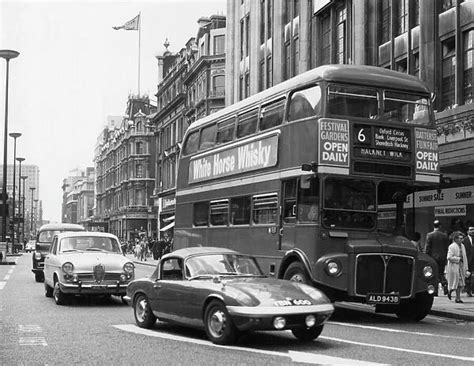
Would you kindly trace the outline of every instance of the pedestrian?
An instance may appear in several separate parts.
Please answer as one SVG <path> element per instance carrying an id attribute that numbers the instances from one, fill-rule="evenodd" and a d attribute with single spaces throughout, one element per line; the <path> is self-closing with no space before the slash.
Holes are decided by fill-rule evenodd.
<path id="1" fill-rule="evenodd" d="M 452 238 L 453 242 L 449 245 L 447 256 L 446 275 L 448 286 L 448 297 L 451 301 L 451 292 L 455 291 L 456 294 L 455 303 L 463 303 L 460 297 L 461 291 L 465 284 L 465 278 L 469 275 L 466 251 L 463 243 L 464 235 L 459 231 L 452 232 Z"/>
<path id="2" fill-rule="evenodd" d="M 468 269 L 471 274 L 470 276 L 466 278 L 466 282 L 465 286 L 466 292 L 468 297 L 472 297 L 473 285 L 472 281 L 473 277 L 474 267 L 474 225 L 470 225 L 468 228 L 467 234 L 463 242 L 466 251 L 466 255 L 468 263 Z"/>
<path id="3" fill-rule="evenodd" d="M 415 232 L 411 241 L 414 246 L 419 252 L 423 252 L 423 250 L 421 242 L 421 235 L 419 232 Z"/>
<path id="4" fill-rule="evenodd" d="M 441 224 L 438 219 L 433 222 L 433 231 L 428 233 L 426 237 L 425 243 L 425 247 L 426 253 L 430 256 L 436 261 L 438 268 L 438 283 L 441 283 L 445 295 L 449 294 L 448 293 L 447 284 L 446 280 L 444 276 L 444 272 L 445 268 L 448 248 L 450 242 L 447 234 L 440 230 Z M 434 296 L 437 296 L 437 292 L 436 290 Z"/>

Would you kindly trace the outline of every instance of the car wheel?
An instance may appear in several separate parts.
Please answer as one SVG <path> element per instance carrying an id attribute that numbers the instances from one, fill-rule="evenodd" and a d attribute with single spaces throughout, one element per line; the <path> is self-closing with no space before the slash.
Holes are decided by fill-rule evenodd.
<path id="1" fill-rule="evenodd" d="M 292 332 L 295 337 L 299 340 L 303 342 L 308 342 L 312 341 L 318 337 L 321 333 L 323 329 L 323 325 L 319 326 L 317 326 L 309 328 L 296 328 L 292 329 Z"/>
<path id="2" fill-rule="evenodd" d="M 53 297 L 57 305 L 65 305 L 67 302 L 67 295 L 62 292 L 59 286 L 59 282 L 55 282 L 53 292 Z"/>
<path id="3" fill-rule="evenodd" d="M 49 298 L 53 297 L 53 293 L 54 289 L 45 282 L 44 284 L 45 292 L 45 296 Z"/>
<path id="4" fill-rule="evenodd" d="M 155 323 L 157 318 L 153 313 L 147 297 L 143 294 L 139 294 L 135 299 L 133 307 L 134 307 L 134 315 L 136 323 L 139 327 L 144 328 L 151 328 Z"/>
<path id="5" fill-rule="evenodd" d="M 221 301 L 214 300 L 209 303 L 206 309 L 204 317 L 205 329 L 207 336 L 213 343 L 222 345 L 235 343 L 238 331 L 229 315 L 225 306 Z"/>
<path id="6" fill-rule="evenodd" d="M 40 272 L 36 272 L 38 273 L 35 273 L 35 281 L 38 282 L 43 282 L 44 280 L 44 274 Z"/>
<path id="7" fill-rule="evenodd" d="M 310 283 L 310 280 L 302 263 L 298 262 L 294 262 L 289 265 L 289 266 L 285 272 L 283 279 L 308 284 Z"/>

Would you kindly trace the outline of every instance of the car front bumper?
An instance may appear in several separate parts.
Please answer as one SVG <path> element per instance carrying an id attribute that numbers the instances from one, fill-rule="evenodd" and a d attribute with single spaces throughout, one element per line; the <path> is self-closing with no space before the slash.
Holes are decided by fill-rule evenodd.
<path id="1" fill-rule="evenodd" d="M 98 294 L 108 294 L 120 296 L 125 296 L 128 283 L 104 283 L 98 284 L 82 283 L 59 283 L 60 290 L 64 293 L 69 294 L 85 294 L 89 295 Z"/>
<path id="2" fill-rule="evenodd" d="M 240 330 L 276 330 L 273 325 L 273 321 L 275 317 L 284 317 L 286 321 L 286 325 L 284 329 L 289 329 L 306 326 L 305 321 L 306 316 L 310 315 L 314 315 L 316 319 L 315 326 L 319 326 L 325 323 L 331 317 L 335 307 L 331 304 L 320 304 L 320 305 L 281 307 L 261 307 L 227 306 L 227 309 L 236 327 Z"/>

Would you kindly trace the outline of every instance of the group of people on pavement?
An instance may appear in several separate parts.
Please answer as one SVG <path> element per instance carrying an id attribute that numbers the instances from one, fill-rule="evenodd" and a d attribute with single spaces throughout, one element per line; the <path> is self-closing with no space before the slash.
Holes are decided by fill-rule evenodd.
<path id="1" fill-rule="evenodd" d="M 172 251 L 173 245 L 173 240 L 171 236 L 165 234 L 163 238 L 159 240 L 155 238 L 148 237 L 143 233 L 133 240 L 126 241 L 122 241 L 122 250 L 124 254 L 133 254 L 138 260 L 145 261 L 152 256 L 155 261 L 161 258 L 161 256 Z"/>
<path id="2" fill-rule="evenodd" d="M 443 288 L 445 294 L 451 301 L 452 297 L 452 292 L 455 292 L 455 303 L 462 303 L 461 292 L 465 289 L 467 296 L 472 298 L 472 284 L 471 279 L 474 267 L 474 225 L 469 225 L 466 234 L 461 230 L 454 230 L 449 236 L 441 230 L 441 223 L 436 219 L 433 224 L 433 231 L 427 234 L 425 248 L 425 252 L 435 260 L 438 266 L 438 278 Z"/>

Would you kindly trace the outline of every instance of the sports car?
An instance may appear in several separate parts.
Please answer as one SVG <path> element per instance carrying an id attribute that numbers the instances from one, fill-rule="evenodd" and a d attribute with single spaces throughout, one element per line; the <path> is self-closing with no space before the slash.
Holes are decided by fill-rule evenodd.
<path id="1" fill-rule="evenodd" d="M 134 264 L 126 257 L 122 253 L 118 238 L 113 234 L 94 232 L 68 232 L 55 235 L 50 248 L 45 258 L 44 265 L 44 284 L 46 297 L 53 297 L 57 305 L 62 305 L 68 302 L 70 295 L 103 295 L 107 296 L 114 295 L 123 297 L 126 293 L 127 286 L 134 278 Z"/>
<path id="2" fill-rule="evenodd" d="M 132 306 L 136 323 L 141 328 L 152 328 L 157 320 L 178 323 L 182 325 L 205 329 L 208 339 L 217 344 L 233 344 L 241 332 L 255 330 L 291 330 L 295 337 L 303 341 L 315 340 L 321 334 L 325 322 L 332 314 L 334 307 L 322 292 L 305 284 L 265 277 L 255 258 L 232 250 L 210 247 L 191 247 L 177 250 L 162 257 L 151 277 L 133 280 L 127 287 L 127 295 L 124 299 Z"/>

